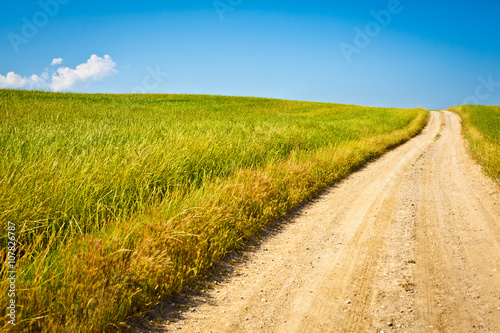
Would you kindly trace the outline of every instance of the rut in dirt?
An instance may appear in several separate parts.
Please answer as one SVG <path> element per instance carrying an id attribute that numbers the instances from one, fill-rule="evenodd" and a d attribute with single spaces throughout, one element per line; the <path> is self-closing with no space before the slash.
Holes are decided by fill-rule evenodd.
<path id="1" fill-rule="evenodd" d="M 498 185 L 483 175 L 480 169 L 468 156 L 461 133 L 460 119 L 455 113 L 445 112 L 432 112 L 430 122 L 421 134 L 355 173 L 308 204 L 285 224 L 280 232 L 267 239 L 253 251 L 245 254 L 245 258 L 226 281 L 195 300 L 196 306 L 181 313 L 179 320 L 158 324 L 153 320 L 148 324 L 150 331 L 206 332 L 455 332 L 500 332 L 500 197 Z"/>

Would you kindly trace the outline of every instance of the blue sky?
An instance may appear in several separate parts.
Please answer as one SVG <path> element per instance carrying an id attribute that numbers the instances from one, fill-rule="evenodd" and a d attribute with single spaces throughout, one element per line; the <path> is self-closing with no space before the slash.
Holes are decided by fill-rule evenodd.
<path id="1" fill-rule="evenodd" d="M 500 0 L 454 1 L 407 0 L 363 1 L 271 1 L 267 0 L 139 1 L 49 0 L 0 2 L 0 86 L 24 88 L 41 87 L 45 89 L 84 92 L 132 93 L 185 93 L 267 97 L 376 106 L 442 108 L 467 102 L 500 106 Z"/>

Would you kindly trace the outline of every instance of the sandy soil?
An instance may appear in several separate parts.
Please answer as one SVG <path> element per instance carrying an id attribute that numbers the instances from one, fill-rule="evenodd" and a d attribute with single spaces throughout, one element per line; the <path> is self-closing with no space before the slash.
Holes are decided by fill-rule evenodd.
<path id="1" fill-rule="evenodd" d="M 244 257 L 229 276 L 195 300 L 197 305 L 181 312 L 176 320 L 151 320 L 149 331 L 207 332 L 500 332 L 500 195 L 498 185 L 482 174 L 480 169 L 469 157 L 464 146 L 459 117 L 451 112 L 432 112 L 431 120 L 423 133 L 352 175 L 303 207 L 276 232 Z"/>

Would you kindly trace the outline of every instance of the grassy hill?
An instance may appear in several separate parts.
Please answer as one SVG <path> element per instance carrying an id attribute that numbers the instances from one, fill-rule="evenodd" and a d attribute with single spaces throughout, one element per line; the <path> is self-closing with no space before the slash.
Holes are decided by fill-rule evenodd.
<path id="1" fill-rule="evenodd" d="M 495 179 L 500 180 L 500 106 L 465 105 L 460 107 L 455 107 L 451 109 L 458 113 L 461 117 L 463 121 L 463 131 L 469 144 L 469 148 L 474 158 L 482 165 L 485 172 Z"/>
<path id="2" fill-rule="evenodd" d="M 253 98 L 177 95 L 96 95 L 0 90 L 0 217 L 2 244 L 7 243 L 9 221 L 15 227 L 16 253 L 17 331 L 115 331 L 129 316 L 146 311 L 204 274 L 213 264 L 288 211 L 367 162 L 418 133 L 427 122 L 428 112 L 422 109 L 391 109 Z M 2 308 L 7 308 L 8 274 L 7 249 L 4 245 L 0 250 L 3 261 L 0 286 Z M 9 328 L 8 317 L 3 317 L 0 327 Z"/>

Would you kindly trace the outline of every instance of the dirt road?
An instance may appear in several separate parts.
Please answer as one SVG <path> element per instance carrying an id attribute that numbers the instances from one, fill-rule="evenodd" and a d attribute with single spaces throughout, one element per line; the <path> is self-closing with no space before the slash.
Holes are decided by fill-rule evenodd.
<path id="1" fill-rule="evenodd" d="M 462 136 L 459 116 L 449 112 L 433 112 L 428 126 L 420 135 L 354 174 L 304 207 L 274 235 L 267 239 L 244 259 L 227 280 L 202 296 L 204 303 L 184 312 L 180 320 L 155 327 L 164 331 L 189 332 L 487 332 L 500 332 L 500 196 L 498 186 L 484 176 L 467 154 Z"/>

